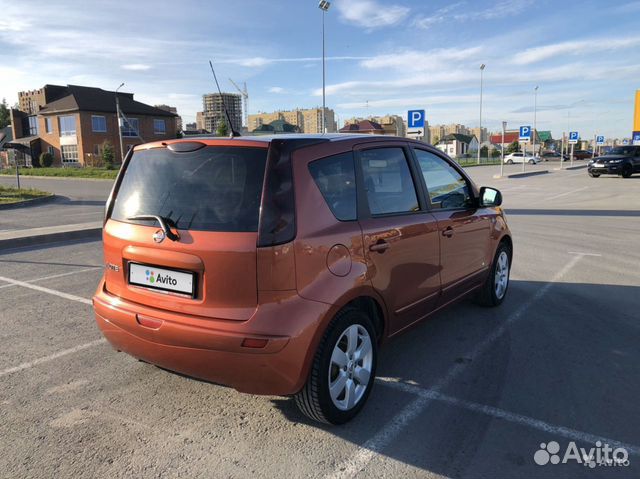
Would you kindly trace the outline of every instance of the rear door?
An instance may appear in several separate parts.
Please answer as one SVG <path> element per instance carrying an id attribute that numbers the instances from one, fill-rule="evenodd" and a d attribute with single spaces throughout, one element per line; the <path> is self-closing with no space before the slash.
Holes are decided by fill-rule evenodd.
<path id="1" fill-rule="evenodd" d="M 440 288 L 439 269 L 439 247 L 438 228 L 435 219 L 426 209 L 426 203 L 415 181 L 417 173 L 413 165 L 407 145 L 402 142 L 385 142 L 381 144 L 367 144 L 356 148 L 357 172 L 359 187 L 359 220 L 363 231 L 365 255 L 369 265 L 370 279 L 373 286 L 383 297 L 390 315 L 389 333 L 395 333 L 427 315 L 435 306 Z"/>
<path id="2" fill-rule="evenodd" d="M 236 320 L 247 320 L 257 305 L 256 250 L 259 211 L 267 152 L 266 146 L 208 146 L 192 142 L 192 146 L 162 147 L 134 152 L 117 187 L 104 230 L 105 260 L 107 264 L 105 287 L 111 293 L 127 300 L 165 310 L 195 315 Z M 179 238 L 174 241 L 163 232 L 157 219 L 139 219 L 151 215 L 162 219 Z"/>
<path id="3" fill-rule="evenodd" d="M 478 209 L 471 183 L 460 171 L 444 158 L 426 149 L 412 148 L 425 184 L 431 211 L 437 221 L 441 244 L 440 253 L 440 275 L 444 301 L 454 298 L 476 286 L 482 281 L 492 259 L 491 242 L 491 224 L 495 212 L 489 209 Z"/>

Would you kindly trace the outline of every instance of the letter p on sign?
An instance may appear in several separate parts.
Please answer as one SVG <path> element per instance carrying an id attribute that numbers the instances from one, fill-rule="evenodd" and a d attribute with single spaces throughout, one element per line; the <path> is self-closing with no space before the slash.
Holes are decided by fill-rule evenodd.
<path id="1" fill-rule="evenodd" d="M 407 115 L 408 123 L 408 128 L 423 128 L 425 119 L 425 110 L 410 110 Z"/>

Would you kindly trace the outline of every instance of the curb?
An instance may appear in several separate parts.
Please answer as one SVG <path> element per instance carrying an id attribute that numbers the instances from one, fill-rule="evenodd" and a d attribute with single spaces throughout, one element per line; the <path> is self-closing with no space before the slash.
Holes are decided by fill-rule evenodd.
<path id="1" fill-rule="evenodd" d="M 114 182 L 116 178 L 102 178 L 86 177 L 58 176 L 51 176 L 29 175 L 24 175 L 20 175 L 21 180 L 26 179 L 35 179 L 58 180 L 71 180 L 76 181 L 80 180 L 97 181 L 107 181 Z M 0 173 L 0 178 L 15 178 L 15 174 L 8 174 Z"/>
<path id="2" fill-rule="evenodd" d="M 588 165 L 584 164 L 585 165 L 579 165 L 571 167 L 571 166 L 562 169 L 567 170 L 574 170 L 583 169 L 587 168 Z"/>
<path id="3" fill-rule="evenodd" d="M 515 173 L 507 175 L 500 177 L 500 175 L 494 175 L 494 178 L 522 178 L 532 176 L 536 176 L 545 174 L 549 174 L 549 170 L 540 170 L 542 171 L 538 171 L 519 173 Z"/>
<path id="4" fill-rule="evenodd" d="M 23 230 L 25 234 L 18 233 L 13 237 L 9 237 L 11 232 L 0 233 L 0 251 L 21 247 L 38 245 L 38 246 L 62 241 L 88 239 L 100 239 L 102 235 L 102 223 L 98 221 L 98 225 L 94 223 L 73 225 L 65 230 L 60 230 L 59 227 L 43 228 L 37 228 L 43 232 L 40 234 L 29 234 L 29 230 Z M 47 229 L 52 231 L 46 231 Z"/>
<path id="5" fill-rule="evenodd" d="M 46 203 L 53 201 L 58 197 L 54 194 L 50 194 L 50 195 L 27 200 L 20 201 L 18 202 L 0 205 L 0 210 L 6 210 L 27 207 L 38 205 Z"/>

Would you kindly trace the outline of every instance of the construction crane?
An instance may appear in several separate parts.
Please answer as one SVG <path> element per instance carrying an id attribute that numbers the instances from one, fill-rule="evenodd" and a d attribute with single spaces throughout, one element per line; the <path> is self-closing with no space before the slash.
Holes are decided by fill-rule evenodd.
<path id="1" fill-rule="evenodd" d="M 249 127 L 248 122 L 248 97 L 247 85 L 245 81 L 243 84 L 243 89 L 241 89 L 230 77 L 229 80 L 238 91 L 241 95 L 243 99 L 244 119 L 244 126 L 248 128 Z"/>

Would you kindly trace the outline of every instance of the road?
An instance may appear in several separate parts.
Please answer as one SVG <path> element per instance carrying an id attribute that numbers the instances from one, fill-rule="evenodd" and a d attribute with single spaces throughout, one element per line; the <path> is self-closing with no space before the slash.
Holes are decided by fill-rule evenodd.
<path id="1" fill-rule="evenodd" d="M 588 178 L 584 169 L 525 178 L 493 179 L 489 168 L 469 169 L 479 184 L 494 185 L 503 190 L 516 248 L 509 296 L 499 309 L 484 309 L 466 300 L 444 311 L 382 348 L 377 382 L 368 404 L 354 421 L 341 427 L 318 426 L 301 415 L 290 398 L 250 396 L 230 389 L 176 375 L 113 351 L 102 339 L 94 323 L 89 300 L 101 274 L 101 242 L 86 242 L 10 251 L 0 255 L 0 437 L 0 476 L 9 478 L 36 477 L 402 477 L 429 478 L 638 477 L 640 473 L 640 328 L 637 319 L 640 306 L 639 248 L 640 179 Z M 598 440 L 628 450 L 630 466 L 589 468 L 576 463 L 539 466 L 532 457 L 548 441 L 558 441 L 563 453 L 570 441 L 589 450 Z"/>
<path id="2" fill-rule="evenodd" d="M 27 188 L 35 188 L 53 193 L 59 196 L 53 202 L 18 209 L 2 210 L 0 217 L 0 231 L 19 230 L 23 229 L 71 224 L 87 223 L 102 220 L 104 213 L 104 204 L 110 192 L 114 180 L 106 180 L 59 178 L 41 178 L 21 177 L 21 186 Z M 14 177 L 0 176 L 0 185 L 7 186 L 16 186 L 16 181 Z"/>

